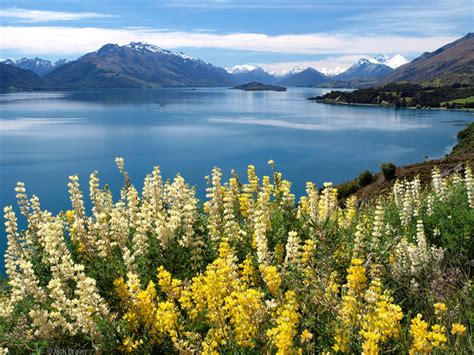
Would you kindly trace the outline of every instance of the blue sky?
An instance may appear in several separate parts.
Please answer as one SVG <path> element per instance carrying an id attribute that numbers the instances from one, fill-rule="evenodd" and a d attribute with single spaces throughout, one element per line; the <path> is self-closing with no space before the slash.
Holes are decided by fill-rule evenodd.
<path id="1" fill-rule="evenodd" d="M 145 41 L 173 50 L 182 50 L 191 55 L 220 66 L 229 67 L 238 64 L 261 64 L 270 69 L 282 70 L 297 65 L 310 65 L 329 68 L 340 65 L 346 66 L 361 57 L 380 53 L 391 54 L 400 53 L 411 59 L 426 51 L 431 51 L 473 30 L 474 17 L 473 0 L 405 1 L 358 1 L 278 0 L 268 1 L 230 0 L 137 0 L 133 1 L 115 0 L 64 0 L 52 1 L 24 0 L 20 1 L 2 0 L 0 4 L 0 58 L 39 56 L 44 58 L 55 59 L 64 57 L 73 58 L 97 49 L 105 43 L 125 44 L 133 40 Z"/>

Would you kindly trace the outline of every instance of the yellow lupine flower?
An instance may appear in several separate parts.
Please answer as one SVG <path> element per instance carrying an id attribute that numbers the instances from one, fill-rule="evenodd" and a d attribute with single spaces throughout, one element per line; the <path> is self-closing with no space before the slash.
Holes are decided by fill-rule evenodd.
<path id="1" fill-rule="evenodd" d="M 434 304 L 435 314 L 438 315 L 438 316 L 447 311 L 447 308 L 445 304 L 443 303 L 436 303 Z"/>
<path id="2" fill-rule="evenodd" d="M 366 271 L 362 264 L 362 260 L 357 258 L 353 258 L 351 262 L 351 266 L 348 270 L 347 280 L 349 289 L 354 290 L 355 294 L 359 294 L 365 289 L 367 280 L 366 275 Z"/>
<path id="3" fill-rule="evenodd" d="M 158 276 L 158 283 L 162 291 L 169 297 L 173 299 L 178 299 L 181 294 L 182 281 L 177 279 L 173 279 L 170 273 L 162 266 L 157 268 Z"/>
<path id="4" fill-rule="evenodd" d="M 313 334 L 306 329 L 304 329 L 301 335 L 300 340 L 301 338 L 301 343 L 305 343 L 311 341 L 313 337 Z"/>
<path id="5" fill-rule="evenodd" d="M 452 324 L 451 333 L 453 335 L 459 335 L 464 336 L 466 333 L 466 327 L 462 324 L 458 323 L 454 323 Z"/>
<path id="6" fill-rule="evenodd" d="M 278 310 L 277 326 L 267 330 L 266 335 L 271 339 L 273 344 L 277 347 L 277 354 L 280 355 L 290 354 L 294 352 L 293 346 L 295 337 L 297 333 L 297 328 L 299 320 L 298 305 L 295 292 L 293 291 L 287 291 L 285 295 L 285 303 Z"/>
<path id="7" fill-rule="evenodd" d="M 266 266 L 264 265 L 260 265 L 260 270 L 262 274 L 262 277 L 266 284 L 270 292 L 273 296 L 277 296 L 279 293 L 279 288 L 281 284 L 282 281 L 280 276 L 277 270 L 277 267 L 273 265 Z"/>

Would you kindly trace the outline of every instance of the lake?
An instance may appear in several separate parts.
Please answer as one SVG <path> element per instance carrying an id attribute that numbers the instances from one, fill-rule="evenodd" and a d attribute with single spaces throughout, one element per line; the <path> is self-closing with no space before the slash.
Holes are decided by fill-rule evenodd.
<path id="1" fill-rule="evenodd" d="M 190 184 L 198 186 L 198 195 L 202 198 L 205 193 L 205 177 L 215 165 L 221 168 L 226 178 L 232 169 L 245 176 L 247 164 L 254 164 L 258 174 L 271 174 L 267 161 L 274 158 L 277 168 L 292 182 L 296 195 L 304 193 L 305 181 L 313 181 L 320 187 L 325 180 L 337 183 L 356 177 L 365 168 L 376 172 L 381 161 L 391 161 L 399 165 L 421 161 L 427 157 L 441 157 L 456 143 L 456 133 L 474 119 L 471 113 L 430 110 L 391 109 L 375 107 L 330 105 L 307 101 L 308 97 L 323 94 L 328 90 L 305 88 L 291 88 L 286 92 L 246 92 L 221 88 L 185 88 L 181 89 L 157 89 L 103 90 L 72 92 L 13 93 L 0 95 L 0 205 L 16 204 L 14 188 L 17 181 L 26 182 L 27 193 L 39 196 L 44 209 L 56 212 L 69 206 L 67 190 L 68 175 L 79 174 L 84 193 L 88 196 L 88 175 L 98 169 L 102 183 L 108 183 L 117 197 L 123 180 L 115 167 L 114 157 L 122 156 L 134 183 L 141 187 L 144 176 L 151 171 L 154 165 L 160 165 L 164 178 L 170 178 L 180 172 Z M 2 227 L 1 254 L 5 244 Z"/>

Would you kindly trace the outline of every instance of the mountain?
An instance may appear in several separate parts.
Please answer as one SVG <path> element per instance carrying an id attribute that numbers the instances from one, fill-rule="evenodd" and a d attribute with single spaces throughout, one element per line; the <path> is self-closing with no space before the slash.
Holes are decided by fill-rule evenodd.
<path id="1" fill-rule="evenodd" d="M 13 59 L 9 59 L 2 61 L 2 63 L 14 66 L 23 69 L 29 70 L 40 76 L 44 76 L 50 72 L 54 69 L 59 67 L 69 62 L 69 59 L 61 59 L 55 62 L 54 62 L 36 57 L 34 58 L 23 58 L 15 60 Z"/>
<path id="2" fill-rule="evenodd" d="M 318 68 L 318 71 L 327 76 L 330 77 L 336 76 L 346 71 L 347 69 L 347 67 L 338 66 L 330 69 L 326 68 Z"/>
<path id="3" fill-rule="evenodd" d="M 332 80 L 315 69 L 310 67 L 304 69 L 304 70 L 290 76 L 279 81 L 277 84 L 283 86 L 309 87 L 316 86 L 323 83 Z"/>
<path id="4" fill-rule="evenodd" d="M 305 68 L 301 66 L 296 66 L 292 68 L 294 69 L 288 70 L 286 70 L 280 73 L 276 74 L 275 75 L 278 80 L 281 81 L 294 75 L 301 72 L 306 69 L 307 68 Z"/>
<path id="5" fill-rule="evenodd" d="M 266 84 L 272 84 L 277 82 L 279 80 L 275 76 L 269 73 L 264 69 L 260 67 L 256 67 L 251 65 L 237 65 L 230 69 L 229 72 L 235 79 L 237 84 L 242 84 L 252 82 L 258 82 Z"/>
<path id="6" fill-rule="evenodd" d="M 85 55 L 73 62 L 68 63 L 54 70 L 43 78 L 50 88 L 64 89 L 79 88 L 130 88 L 163 87 L 206 86 L 226 86 L 235 84 L 235 79 L 225 70 L 189 56 L 181 52 L 172 52 L 153 45 L 141 42 L 131 42 L 130 44 L 122 46 L 115 44 L 106 44 L 97 51 Z"/>
<path id="7" fill-rule="evenodd" d="M 409 62 L 403 55 L 399 54 L 393 55 L 395 56 L 390 56 L 382 54 L 380 54 L 372 58 L 369 58 L 369 62 L 370 61 L 375 64 L 382 64 L 387 66 L 393 69 L 395 69 L 402 65 L 403 65 Z"/>
<path id="8" fill-rule="evenodd" d="M 44 87 L 44 83 L 42 79 L 30 70 L 21 69 L 11 65 L 0 63 L 0 91 L 29 91 L 38 90 Z"/>
<path id="9" fill-rule="evenodd" d="M 371 79 L 384 77 L 394 70 L 385 64 L 381 64 L 372 60 L 365 58 L 361 58 L 358 62 L 354 64 L 341 74 L 334 76 L 334 80 L 340 80 L 344 81 L 356 79 Z"/>
<path id="10" fill-rule="evenodd" d="M 418 83 L 429 83 L 439 85 L 450 85 L 456 83 L 462 83 L 474 85 L 474 32 L 469 34 L 430 53 L 426 52 L 419 57 L 409 63 L 398 68 L 382 80 L 381 83 L 398 82 L 404 81 Z"/>

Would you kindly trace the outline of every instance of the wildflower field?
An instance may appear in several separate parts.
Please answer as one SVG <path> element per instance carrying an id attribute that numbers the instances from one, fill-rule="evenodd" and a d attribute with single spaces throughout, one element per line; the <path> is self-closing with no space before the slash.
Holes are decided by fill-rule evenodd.
<path id="1" fill-rule="evenodd" d="M 0 296 L 0 352 L 21 353 L 46 352 L 50 349 L 75 349 L 105 353 L 120 352 L 143 353 L 266 353 L 270 354 L 315 353 L 412 353 L 473 353 L 474 291 L 472 283 L 474 252 L 474 180 L 471 169 L 467 163 L 463 173 L 444 177 L 435 168 L 430 186 L 422 188 L 419 180 L 395 182 L 391 192 L 373 201 L 356 201 L 355 197 L 338 202 L 337 191 L 329 182 L 318 188 L 312 183 L 306 184 L 306 195 L 298 199 L 291 193 L 291 183 L 283 178 L 270 160 L 273 176 L 258 177 L 253 166 L 248 166 L 248 176 L 240 177 L 235 174 L 225 183 L 216 167 L 209 176 L 206 202 L 198 201 L 195 191 L 179 174 L 171 181 L 163 182 L 158 166 L 145 179 L 142 192 L 137 191 L 128 176 L 123 159 L 117 158 L 117 165 L 125 180 L 119 197 L 113 197 L 107 186 L 101 187 L 97 171 L 90 175 L 88 193 L 93 207 L 90 213 L 85 210 L 82 190 L 77 176 L 70 176 L 69 188 L 71 209 L 55 215 L 42 209 L 37 197 L 28 195 L 24 184 L 18 183 L 16 190 L 21 217 L 9 205 L 4 211 L 8 246 L 5 259 L 7 277 L 2 284 Z M 18 231 L 16 218 L 26 218 L 28 230 Z"/>

